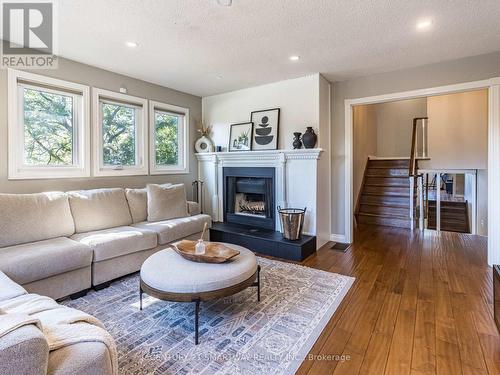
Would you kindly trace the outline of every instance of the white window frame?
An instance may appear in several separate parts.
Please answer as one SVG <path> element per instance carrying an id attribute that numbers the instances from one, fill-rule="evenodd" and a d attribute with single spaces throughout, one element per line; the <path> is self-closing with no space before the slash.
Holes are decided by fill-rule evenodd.
<path id="1" fill-rule="evenodd" d="M 144 175 L 148 175 L 148 135 L 147 128 L 148 120 L 147 99 L 97 88 L 93 88 L 94 133 L 93 142 L 93 174 L 98 177 L 103 176 L 121 176 Z M 139 163 L 134 166 L 104 166 L 103 161 L 102 118 L 101 102 L 115 103 L 137 108 L 136 125 L 136 160 Z"/>
<path id="2" fill-rule="evenodd" d="M 150 100 L 149 102 L 150 122 L 150 175 L 171 174 L 189 174 L 189 127 L 190 121 L 189 112 L 189 108 L 182 107 Z M 166 112 L 170 112 L 173 114 L 182 114 L 184 119 L 183 124 L 179 124 L 179 153 L 179 162 L 177 165 L 165 166 L 156 164 L 156 141 L 155 110 Z"/>
<path id="3" fill-rule="evenodd" d="M 44 179 L 90 177 L 90 90 L 88 86 L 18 70 L 8 69 L 8 179 Z M 46 166 L 24 165 L 24 103 L 21 99 L 21 91 L 24 87 L 38 89 L 43 91 L 72 96 L 74 100 L 73 124 L 74 128 L 73 151 L 73 166 Z"/>

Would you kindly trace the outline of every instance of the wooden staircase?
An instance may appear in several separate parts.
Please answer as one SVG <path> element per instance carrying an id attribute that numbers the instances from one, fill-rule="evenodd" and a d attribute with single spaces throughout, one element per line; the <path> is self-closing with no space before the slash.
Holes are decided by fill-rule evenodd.
<path id="1" fill-rule="evenodd" d="M 441 201 L 441 230 L 463 233 L 470 233 L 467 202 Z M 429 200 L 428 205 L 428 229 L 436 229 L 436 201 Z"/>
<path id="2" fill-rule="evenodd" d="M 410 207 L 409 159 L 377 160 L 369 159 L 366 167 L 362 185 L 358 199 L 356 210 L 356 215 L 357 223 L 407 228 L 411 228 Z"/>

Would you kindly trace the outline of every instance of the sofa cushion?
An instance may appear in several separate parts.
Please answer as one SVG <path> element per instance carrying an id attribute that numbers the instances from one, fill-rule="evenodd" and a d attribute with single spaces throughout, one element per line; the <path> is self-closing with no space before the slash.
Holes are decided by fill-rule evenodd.
<path id="1" fill-rule="evenodd" d="M 190 216 L 196 215 L 201 213 L 201 207 L 199 203 L 191 201 L 189 201 L 187 202 L 188 206 L 188 212 Z"/>
<path id="2" fill-rule="evenodd" d="M 27 291 L 21 286 L 13 281 L 2 272 L 0 270 L 0 302 L 8 300 L 19 296 L 27 293 Z"/>
<path id="3" fill-rule="evenodd" d="M 27 194 L 0 194 L 0 247 L 10 246 L 19 244 L 72 235 L 75 231 L 73 219 L 71 213 L 67 195 L 59 192 L 53 192 L 49 193 Z"/>
<path id="4" fill-rule="evenodd" d="M 200 214 L 198 215 L 190 216 L 162 221 L 154 222 L 144 222 L 133 225 L 134 227 L 152 230 L 158 234 L 158 245 L 164 245 L 202 231 L 205 223 L 211 226 L 211 217 L 208 215 Z"/>
<path id="5" fill-rule="evenodd" d="M 111 355 L 106 345 L 101 342 L 85 342 L 83 341 L 73 345 L 64 346 L 56 350 L 50 352 L 48 363 L 47 373 L 54 375 L 108 375 L 113 374 L 112 360 Z"/>
<path id="6" fill-rule="evenodd" d="M 159 185 L 151 184 L 147 185 L 148 207 L 148 221 L 152 222 L 188 216 L 186 193 L 184 185 L 182 184 L 173 185 L 168 187 L 163 187 Z"/>
<path id="7" fill-rule="evenodd" d="M 93 258 L 94 262 L 102 261 L 124 255 L 144 250 L 151 249 L 157 246 L 157 236 L 155 232 L 147 229 L 124 226 L 104 230 L 75 234 L 70 238 L 88 246 L 93 250 Z"/>
<path id="8" fill-rule="evenodd" d="M 147 205 L 148 201 L 147 196 L 147 188 L 133 189 L 127 188 L 125 191 L 131 214 L 134 223 L 142 222 L 147 220 L 148 211 Z M 171 186 L 171 183 L 166 183 L 159 186 L 166 187 Z"/>
<path id="9" fill-rule="evenodd" d="M 4 272 L 7 276 L 17 283 L 21 284 L 25 284 L 70 271 L 90 266 L 92 259 L 92 251 L 88 246 L 64 237 L 8 247 L 0 249 L 0 270 Z"/>
<path id="10" fill-rule="evenodd" d="M 69 201 L 75 224 L 76 233 L 82 233 L 132 224 L 132 220 L 124 189 L 118 188 L 112 189 L 104 189 L 86 190 L 69 192 Z"/>

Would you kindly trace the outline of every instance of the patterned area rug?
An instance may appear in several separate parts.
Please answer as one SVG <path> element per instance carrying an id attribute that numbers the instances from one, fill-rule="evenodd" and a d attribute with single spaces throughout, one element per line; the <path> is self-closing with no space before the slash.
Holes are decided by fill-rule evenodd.
<path id="1" fill-rule="evenodd" d="M 353 278 L 292 264 L 258 257 L 261 268 L 261 302 L 257 303 L 256 288 L 249 288 L 232 297 L 202 303 L 200 318 L 200 345 L 194 346 L 194 303 L 182 303 L 166 302 L 144 295 L 144 310 L 140 312 L 138 296 L 139 275 L 135 274 L 115 282 L 108 288 L 97 292 L 92 291 L 86 296 L 73 301 L 67 300 L 63 304 L 82 310 L 99 318 L 115 339 L 118 347 L 120 374 L 294 374 L 353 283 Z"/>

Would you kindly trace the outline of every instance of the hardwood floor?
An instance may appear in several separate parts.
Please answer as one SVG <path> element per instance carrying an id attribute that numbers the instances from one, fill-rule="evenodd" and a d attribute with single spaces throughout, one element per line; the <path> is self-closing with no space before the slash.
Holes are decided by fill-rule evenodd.
<path id="1" fill-rule="evenodd" d="M 354 245 L 345 253 L 335 251 L 326 246 L 302 263 L 307 266 L 356 277 L 355 283 L 315 344 L 306 360 L 299 369 L 298 374 L 320 375 L 325 374 L 465 374 L 500 374 L 500 337 L 493 319 L 492 269 L 486 265 L 487 239 L 482 237 L 446 232 L 412 232 L 406 229 L 374 226 L 362 226 L 356 231 Z M 343 355 L 346 360 L 328 359 L 328 355 Z"/>

